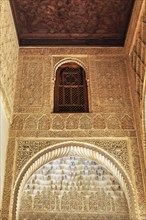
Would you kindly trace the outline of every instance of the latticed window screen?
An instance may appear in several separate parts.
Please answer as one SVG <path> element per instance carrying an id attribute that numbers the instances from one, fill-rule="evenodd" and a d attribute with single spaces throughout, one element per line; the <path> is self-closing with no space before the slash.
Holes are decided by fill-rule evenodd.
<path id="1" fill-rule="evenodd" d="M 78 65 L 74 63 L 67 63 L 69 64 L 65 64 L 58 68 L 56 75 L 55 90 L 55 99 L 54 112 L 88 112 L 88 103 L 87 86 L 84 69 Z"/>

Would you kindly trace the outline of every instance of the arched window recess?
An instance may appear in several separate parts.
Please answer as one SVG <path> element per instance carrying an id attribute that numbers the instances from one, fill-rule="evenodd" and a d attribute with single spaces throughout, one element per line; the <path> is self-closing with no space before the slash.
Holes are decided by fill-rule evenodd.
<path id="1" fill-rule="evenodd" d="M 69 113 L 80 112 L 88 112 L 88 99 L 87 84 L 85 72 L 83 68 L 76 63 L 72 62 L 64 64 L 63 64 L 57 69 L 56 74 L 56 78 L 54 90 L 54 112 L 59 113 L 64 113 L 71 112 Z"/>

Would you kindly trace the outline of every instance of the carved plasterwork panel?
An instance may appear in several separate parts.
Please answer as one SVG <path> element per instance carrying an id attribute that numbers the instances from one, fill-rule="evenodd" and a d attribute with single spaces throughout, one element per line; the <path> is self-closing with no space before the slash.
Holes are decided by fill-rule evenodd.
<path id="1" fill-rule="evenodd" d="M 100 115 L 96 115 L 93 120 L 93 128 L 96 129 L 105 129 L 106 127 L 105 118 Z"/>
<path id="2" fill-rule="evenodd" d="M 42 68 L 42 62 L 41 62 L 35 61 L 37 62 L 30 62 L 32 63 L 24 62 L 24 67 L 22 71 L 22 75 L 21 76 L 23 80 L 21 85 L 20 98 L 20 106 L 38 106 L 42 105 L 42 95 L 43 91 L 42 82 L 42 73 L 43 75 Z"/>
<path id="3" fill-rule="evenodd" d="M 62 117 L 60 116 L 62 115 L 57 115 L 57 116 L 53 118 L 52 128 L 55 130 L 63 130 L 65 125 L 64 126 L 64 121 Z"/>
<path id="4" fill-rule="evenodd" d="M 35 117 L 31 115 L 27 117 L 25 123 L 25 130 L 35 130 L 37 127 L 37 121 Z"/>
<path id="5" fill-rule="evenodd" d="M 31 176 L 28 181 L 25 185 L 21 194 L 21 195 L 18 213 L 18 219 L 26 218 L 30 219 L 32 215 L 37 218 L 44 219 L 47 213 L 48 214 L 47 219 L 50 219 L 50 213 L 53 219 L 60 220 L 59 214 L 70 219 L 74 216 L 75 212 L 80 214 L 80 219 L 88 219 L 90 214 L 93 214 L 94 218 L 99 218 L 106 219 L 111 216 L 115 219 L 120 219 L 125 217 L 125 219 L 129 219 L 129 215 L 128 206 L 125 196 L 122 190 L 120 185 L 115 177 L 105 168 L 97 162 L 73 156 L 70 157 L 65 157 L 51 162 L 44 165 Z M 118 214 L 118 217 L 115 215 Z"/>
<path id="6" fill-rule="evenodd" d="M 137 139 L 135 138 L 134 137 L 131 141 L 132 147 L 133 145 L 132 150 L 132 160 L 135 173 L 134 175 L 136 187 L 137 188 L 138 200 L 139 200 L 140 208 L 141 217 L 145 217 L 141 219 L 145 219 L 146 215 L 146 198 L 144 190 L 143 180 L 142 175 L 142 168 L 140 162 L 140 158 L 137 146 Z"/>
<path id="7" fill-rule="evenodd" d="M 18 59 L 18 53 L 19 47 L 16 33 L 12 15 L 9 1 L 5 0 L 2 0 L 0 4 L 0 20 L 1 18 L 0 27 L 0 77 L 0 95 L 1 95 L 4 102 L 4 105 L 7 116 L 10 121 L 12 116 L 15 92 L 15 87 L 17 71 Z"/>
<path id="8" fill-rule="evenodd" d="M 15 114 L 13 117 L 11 128 L 13 130 L 19 131 L 21 130 L 25 131 L 26 130 L 38 130 L 36 131 L 42 130 L 49 131 L 49 130 L 53 131 L 58 130 L 66 130 L 71 129 L 79 131 L 80 130 L 85 130 L 95 131 L 99 129 L 106 130 L 104 129 L 111 130 L 115 130 L 117 133 L 123 130 L 124 131 L 126 132 L 127 130 L 132 131 L 134 131 L 134 119 L 127 115 L 127 114 L 122 117 L 115 117 L 114 114 L 110 114 L 107 118 L 107 114 L 83 113 L 85 114 L 79 113 L 66 113 L 64 114 Z"/>
<path id="9" fill-rule="evenodd" d="M 133 123 L 133 119 L 128 115 L 127 115 L 123 116 L 123 118 L 121 120 L 121 124 L 123 129 L 134 129 Z"/>
<path id="10" fill-rule="evenodd" d="M 115 217 L 112 215 L 105 216 L 103 217 L 102 215 L 86 214 L 88 215 L 76 214 L 71 214 L 73 215 L 65 214 L 61 214 L 57 215 L 57 213 L 54 217 L 54 214 L 46 214 L 41 218 L 42 216 L 38 214 L 37 217 L 42 219 L 44 220 L 48 219 L 49 220 L 49 219 L 54 220 L 67 220 L 65 219 L 74 220 L 83 220 L 81 219 L 86 220 L 109 220 L 109 219 L 113 220 L 117 220 L 117 217 Z M 121 215 L 119 220 L 128 220 L 130 219 L 126 217 L 128 216 L 123 215 L 122 217 Z M 28 218 L 28 220 L 36 220 L 36 216 L 35 218 L 31 217 L 32 218 Z M 22 219 L 24 218 L 20 219 L 20 220 L 24 220 Z"/>
<path id="11" fill-rule="evenodd" d="M 122 114 L 132 114 L 132 110 L 130 96 L 129 88 L 128 84 L 128 80 L 126 72 L 126 68 L 124 59 L 106 59 L 103 61 L 100 59 L 96 58 L 96 70 L 94 70 L 94 74 L 90 76 L 91 93 L 94 100 L 97 100 L 98 105 L 92 107 L 95 112 L 100 111 L 107 114 L 111 112 L 115 114 L 114 116 L 121 116 L 122 118 Z M 91 64 L 92 66 L 92 61 Z"/>
<path id="12" fill-rule="evenodd" d="M 90 119 L 87 115 L 83 115 L 80 119 L 80 121 L 79 125 L 81 129 L 91 129 L 92 127 L 92 122 L 91 117 Z"/>
<path id="13" fill-rule="evenodd" d="M 45 115 L 44 115 L 41 117 L 40 118 L 38 121 L 38 129 L 41 130 L 49 130 L 50 128 L 50 119 Z"/>
<path id="14" fill-rule="evenodd" d="M 112 141 L 108 140 L 104 141 L 100 140 L 96 140 L 93 142 L 96 146 L 100 146 L 116 158 L 122 165 L 126 170 L 129 174 L 130 172 L 129 162 L 128 156 L 129 158 L 128 154 L 129 156 L 128 149 L 128 144 L 126 140 L 118 140 Z"/>
<path id="15" fill-rule="evenodd" d="M 45 57 L 39 56 L 31 56 L 23 57 L 23 59 L 20 55 L 18 70 L 19 73 L 17 78 L 16 89 L 15 103 L 14 108 L 14 112 L 22 112 L 27 113 L 25 112 L 38 113 L 40 112 L 45 114 L 46 108 L 49 113 L 48 108 L 49 107 L 45 107 L 50 105 L 50 94 L 51 74 L 50 76 L 51 70 L 51 58 L 48 56 L 43 56 Z"/>
<path id="16" fill-rule="evenodd" d="M 16 168 L 17 176 L 22 168 L 30 158 L 34 156 L 40 151 L 52 145 L 57 144 L 61 142 L 65 144 L 65 142 L 63 142 L 60 140 L 55 140 L 51 139 L 53 140 L 18 140 L 17 145 L 18 145 L 17 160 Z M 129 174 L 130 172 L 128 154 L 128 145 L 126 140 L 101 140 L 94 138 L 94 140 L 86 139 L 86 143 L 94 144 L 94 145 L 103 149 L 106 151 L 120 162 L 120 163 L 125 169 Z M 84 139 L 81 139 L 79 140 L 84 142 Z"/>
<path id="17" fill-rule="evenodd" d="M 15 186 L 16 191 L 15 192 L 15 197 L 14 202 L 13 213 L 15 213 L 16 207 L 16 200 L 19 200 L 18 203 L 19 205 L 19 202 L 20 195 L 25 184 L 30 176 L 39 168 L 48 162 L 58 158 L 61 158 L 65 156 L 77 156 L 86 158 L 91 159 L 97 161 L 102 164 L 104 164 L 107 169 L 115 175 L 120 183 L 122 188 L 126 194 L 125 193 L 127 199 L 129 200 L 128 204 L 130 211 L 131 209 L 130 214 L 133 219 L 137 219 L 136 215 L 138 214 L 136 206 L 136 202 L 137 203 L 135 199 L 133 187 L 129 177 L 128 176 L 126 170 L 116 158 L 111 155 L 105 150 L 99 147 L 96 147 L 95 142 L 93 145 L 92 141 L 86 142 L 77 142 L 73 141 L 63 142 L 58 140 L 58 143 L 53 145 L 54 140 L 52 138 L 52 145 L 46 148 L 45 148 L 38 153 L 31 157 L 31 159 L 27 162 L 25 164 L 23 168 L 20 172 L 18 177 L 17 178 Z M 102 139 L 100 143 L 101 144 L 102 143 Z"/>
<path id="18" fill-rule="evenodd" d="M 110 117 L 107 119 L 107 125 L 108 129 L 120 129 L 120 122 L 117 117 L 112 117 L 114 116 Z"/>
<path id="19" fill-rule="evenodd" d="M 14 161 L 15 153 L 14 155 L 15 149 L 15 145 L 16 147 L 15 140 L 16 139 L 9 139 L 7 150 L 6 168 L 6 171 L 4 183 L 3 199 L 2 210 L 2 215 L 4 220 L 7 219 L 8 219 L 9 214 L 10 202 L 11 195 L 12 191 L 12 187 L 9 187 L 13 185 L 13 179 L 14 175 L 13 177 L 14 165 Z"/>
<path id="20" fill-rule="evenodd" d="M 14 130 L 22 130 L 24 125 L 24 120 L 22 116 L 17 116 L 15 117 L 14 117 L 11 125 L 11 129 Z"/>
<path id="21" fill-rule="evenodd" d="M 138 21 L 135 33 L 131 47 L 129 53 L 130 62 L 128 63 L 130 66 L 129 68 L 131 73 L 130 76 L 132 84 L 133 100 L 135 111 L 135 116 L 137 125 L 138 149 L 136 147 L 136 141 L 134 141 L 134 145 L 135 147 L 133 151 L 134 165 L 136 169 L 136 183 L 138 188 L 139 194 L 139 198 L 141 205 L 141 213 L 143 213 L 142 219 L 146 219 L 146 205 L 144 201 L 143 202 L 143 198 L 142 194 L 146 193 L 146 156 L 144 152 L 145 152 L 146 145 L 145 138 L 146 132 L 144 122 L 145 103 L 146 81 L 146 1 L 144 0 L 142 1 L 141 2 L 141 8 L 139 11 Z M 141 187 L 143 181 L 144 185 L 144 192 L 142 187 L 142 185 Z"/>
<path id="22" fill-rule="evenodd" d="M 139 17 L 139 22 L 137 26 L 137 30 L 135 33 L 135 38 L 133 39 L 133 43 L 131 47 L 130 55 L 131 67 L 132 67 L 135 74 L 135 79 L 137 95 L 139 102 L 139 104 L 142 112 L 144 93 L 144 85 L 145 81 L 146 65 L 146 15 L 145 0 L 144 0 L 142 4 L 141 11 Z"/>
<path id="23" fill-rule="evenodd" d="M 43 47 L 39 48 L 20 48 L 19 55 L 22 56 L 26 56 L 26 57 L 30 55 L 43 55 L 47 56 L 54 55 L 67 55 L 67 56 L 71 54 L 71 55 L 75 54 L 74 55 L 95 55 L 100 56 L 100 57 L 109 55 L 111 57 L 116 57 L 114 58 L 121 57 L 125 57 L 125 51 L 123 47 L 57 47 L 59 48 L 51 47 Z"/>
<path id="24" fill-rule="evenodd" d="M 79 123 L 79 117 L 77 117 L 74 115 L 69 115 L 66 120 L 66 129 L 78 129 Z"/>
<path id="25" fill-rule="evenodd" d="M 53 112 L 54 102 L 54 89 L 55 71 L 58 66 L 63 63 L 71 60 L 80 64 L 85 70 L 87 78 L 88 89 L 89 105 L 89 112 L 103 114 L 101 115 L 107 118 L 111 115 L 120 119 L 127 114 L 133 121 L 132 109 L 130 95 L 128 85 L 128 80 L 126 70 L 126 64 L 123 56 L 119 52 L 119 56 L 115 56 L 114 51 L 112 55 L 102 55 L 102 51 L 98 54 L 95 55 L 95 50 L 91 48 L 61 48 L 62 50 L 58 48 L 49 48 L 47 49 L 28 49 L 29 53 L 24 50 L 26 49 L 20 51 L 20 55 L 18 72 L 19 72 L 17 81 L 16 92 L 16 96 L 14 110 L 15 113 L 36 113 L 49 114 Z M 82 51 L 86 52 L 83 55 Z"/>

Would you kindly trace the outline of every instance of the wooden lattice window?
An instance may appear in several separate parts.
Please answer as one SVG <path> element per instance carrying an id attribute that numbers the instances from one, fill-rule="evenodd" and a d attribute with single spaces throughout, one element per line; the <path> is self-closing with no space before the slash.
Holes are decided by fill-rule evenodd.
<path id="1" fill-rule="evenodd" d="M 68 64 L 64 64 L 57 69 L 56 76 L 55 87 L 54 96 L 55 94 L 54 101 L 54 112 L 88 112 L 88 102 L 87 85 L 85 73 L 84 69 L 82 67 L 75 63 L 66 63 Z"/>

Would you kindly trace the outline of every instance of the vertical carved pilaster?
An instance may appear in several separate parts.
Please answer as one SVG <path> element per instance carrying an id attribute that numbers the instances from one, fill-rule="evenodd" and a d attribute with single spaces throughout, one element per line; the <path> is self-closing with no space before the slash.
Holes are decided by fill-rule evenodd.
<path id="1" fill-rule="evenodd" d="M 6 167 L 5 173 L 4 188 L 3 198 L 2 209 L 2 220 L 5 220 L 10 219 L 10 212 L 11 206 L 10 208 L 10 203 L 12 192 L 13 186 L 14 168 L 15 149 L 15 140 L 14 138 L 10 138 L 8 142 L 7 152 Z"/>
<path id="2" fill-rule="evenodd" d="M 135 138 L 131 139 L 132 155 L 132 160 L 134 172 L 135 185 L 137 193 L 139 209 L 141 218 L 142 219 L 144 218 L 141 216 L 145 216 L 146 214 L 146 201 L 144 189 L 144 183 L 142 178 L 142 174 L 140 162 L 140 158 L 138 149 L 137 140 L 138 139 Z"/>

